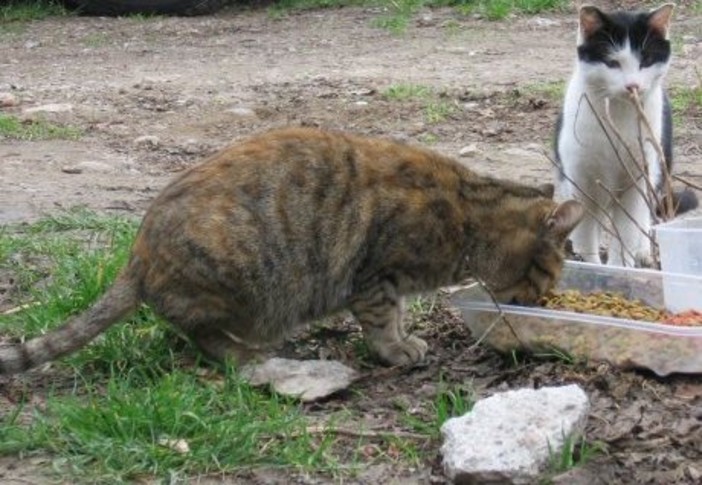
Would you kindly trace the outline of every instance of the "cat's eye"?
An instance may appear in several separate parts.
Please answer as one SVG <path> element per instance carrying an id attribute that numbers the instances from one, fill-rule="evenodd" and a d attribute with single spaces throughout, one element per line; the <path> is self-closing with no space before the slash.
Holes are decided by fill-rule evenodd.
<path id="1" fill-rule="evenodd" d="M 620 68 L 621 66 L 620 62 L 616 60 L 608 59 L 604 61 L 605 65 L 610 68 Z"/>

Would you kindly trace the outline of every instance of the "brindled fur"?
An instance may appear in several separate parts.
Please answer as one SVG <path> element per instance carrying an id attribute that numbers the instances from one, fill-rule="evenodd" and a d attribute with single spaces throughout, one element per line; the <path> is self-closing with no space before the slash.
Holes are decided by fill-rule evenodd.
<path id="1" fill-rule="evenodd" d="M 136 309 L 143 301 L 186 334 L 212 359 L 245 361 L 256 355 L 260 348 L 276 342 L 295 326 L 348 308 L 361 324 L 370 348 L 387 364 L 405 364 L 423 359 L 428 344 L 407 332 L 403 322 L 403 297 L 458 282 L 471 275 L 482 279 L 502 301 L 532 302 L 554 285 L 562 269 L 564 240 L 582 216 L 582 206 L 573 200 L 558 204 L 552 200 L 553 188 L 536 188 L 478 175 L 453 160 L 424 149 L 389 141 L 302 128 L 291 128 L 271 132 L 228 147 L 182 174 L 162 191 L 145 214 L 128 263 L 112 288 L 89 309 L 58 329 L 20 344 L 0 348 L 0 373 L 21 372 L 81 348 L 101 332 Z"/>

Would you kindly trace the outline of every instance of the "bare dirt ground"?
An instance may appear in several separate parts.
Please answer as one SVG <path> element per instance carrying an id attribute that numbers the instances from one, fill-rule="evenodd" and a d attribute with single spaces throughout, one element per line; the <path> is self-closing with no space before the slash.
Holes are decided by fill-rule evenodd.
<path id="1" fill-rule="evenodd" d="M 3 109 L 6 113 L 47 119 L 80 128 L 85 134 L 75 141 L 0 141 L 0 224 L 33 220 L 44 213 L 81 204 L 98 211 L 141 214 L 160 188 L 177 172 L 230 141 L 258 131 L 288 124 L 306 124 L 411 140 L 457 156 L 462 147 L 474 145 L 465 161 L 478 171 L 536 183 L 551 180 L 551 167 L 546 157 L 560 100 L 549 93 L 548 86 L 568 79 L 574 62 L 575 12 L 488 22 L 444 9 L 423 11 L 414 17 L 403 36 L 372 26 L 381 11 L 367 7 L 292 13 L 277 20 L 261 9 L 233 9 L 203 18 L 56 18 L 30 24 L 22 33 L 0 33 L 0 92 L 11 92 L 20 104 Z M 562 483 L 699 483 L 702 478 L 702 381 L 697 377 L 676 376 L 660 379 L 644 372 L 620 371 L 596 364 L 576 366 L 532 359 L 517 367 L 488 349 L 469 349 L 474 342 L 451 311 L 440 303 L 426 321 L 417 323 L 433 349 L 425 367 L 361 382 L 343 404 L 333 400 L 309 410 L 321 414 L 343 405 L 365 409 L 378 420 L 394 420 L 398 396 L 411 404 L 434 398 L 440 372 L 447 382 L 470 382 L 480 397 L 505 388 L 579 383 L 587 390 L 593 404 L 586 439 L 605 443 L 607 452 L 558 480 Z M 690 87 L 697 82 L 702 56 L 702 18 L 686 3 L 678 9 L 673 31 L 675 57 L 667 84 Z M 348 483 L 442 483 L 438 442 L 426 442 L 424 466 L 414 469 L 386 463 L 372 467 Z M 676 127 L 676 172 L 702 184 L 702 116 L 697 111 Z M 397 101 L 383 96 L 385 88 L 402 83 L 426 85 L 440 95 L 433 101 L 444 108 L 443 116 L 431 117 L 426 100 Z M 236 477 L 231 483 L 325 483 L 324 477 L 278 475 L 274 472 Z M 16 461 L 0 461 L 0 481 L 27 480 Z M 41 114 L 25 112 L 43 106 Z"/>

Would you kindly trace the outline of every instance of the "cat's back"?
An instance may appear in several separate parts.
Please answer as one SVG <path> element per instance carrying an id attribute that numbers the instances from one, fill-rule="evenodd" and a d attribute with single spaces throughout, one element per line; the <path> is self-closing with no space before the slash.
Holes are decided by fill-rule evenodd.
<path id="1" fill-rule="evenodd" d="M 396 224 L 414 223 L 409 220 L 434 200 L 450 197 L 470 172 L 452 160 L 429 150 L 389 140 L 309 128 L 287 128 L 272 131 L 229 146 L 182 174 L 162 191 L 146 214 L 134 251 L 148 261 L 151 251 L 158 247 L 165 256 L 184 251 L 225 255 L 228 248 L 238 247 L 236 257 L 243 258 L 250 254 L 259 255 L 263 250 L 297 256 L 291 247 L 306 248 L 321 255 L 326 250 L 339 253 L 328 256 L 335 261 L 344 261 L 344 254 L 352 254 L 367 242 L 363 240 L 379 219 L 392 217 Z"/>
<path id="2" fill-rule="evenodd" d="M 203 197 L 210 206 L 226 203 L 235 204 L 256 200 L 267 201 L 276 194 L 291 197 L 313 198 L 310 203 L 323 204 L 326 199 L 341 196 L 345 203 L 352 203 L 352 191 L 357 197 L 370 190 L 390 191 L 396 187 L 424 185 L 428 188 L 457 178 L 461 172 L 469 172 L 452 160 L 430 150 L 397 141 L 303 127 L 274 130 L 230 146 L 214 154 L 197 166 L 190 169 L 166 188 L 156 201 L 156 205 L 177 205 L 180 199 L 190 204 Z"/>

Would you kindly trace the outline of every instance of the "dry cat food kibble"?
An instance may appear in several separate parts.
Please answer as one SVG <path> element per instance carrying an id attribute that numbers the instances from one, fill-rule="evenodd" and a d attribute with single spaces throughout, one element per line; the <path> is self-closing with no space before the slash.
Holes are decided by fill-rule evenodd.
<path id="1" fill-rule="evenodd" d="M 681 326 L 691 326 L 702 325 L 702 313 L 695 310 L 690 310 L 674 314 L 652 307 L 639 300 L 632 300 L 625 298 L 622 294 L 610 292 L 593 292 L 585 294 L 575 290 L 568 290 L 561 292 L 551 293 L 541 299 L 540 304 L 546 308 L 611 317 Z"/>

